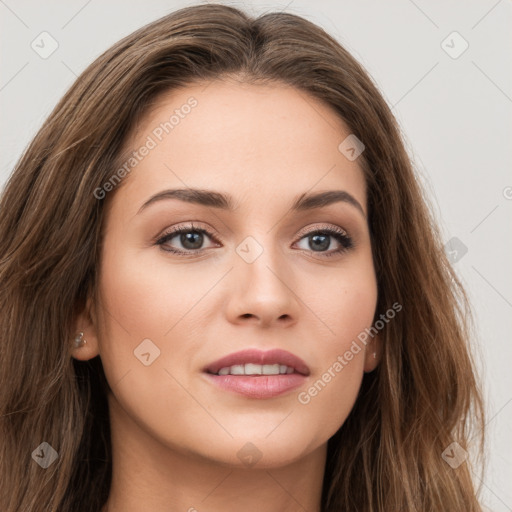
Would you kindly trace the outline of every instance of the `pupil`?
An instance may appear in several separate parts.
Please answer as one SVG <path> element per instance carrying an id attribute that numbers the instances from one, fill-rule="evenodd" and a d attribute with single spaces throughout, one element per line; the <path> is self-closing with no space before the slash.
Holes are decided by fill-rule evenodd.
<path id="1" fill-rule="evenodd" d="M 183 234 L 180 236 L 181 240 L 180 240 L 184 247 L 190 249 L 195 249 L 200 248 L 200 247 L 202 243 L 202 233 L 194 232 L 188 232 L 190 233 Z M 194 241 L 194 237 L 200 237 Z"/>
<path id="2" fill-rule="evenodd" d="M 329 245 L 329 241 L 328 238 L 330 238 L 326 235 L 322 235 L 316 234 L 317 235 L 312 235 L 309 240 L 313 243 L 313 247 L 317 246 L 315 247 L 322 249 L 328 249 Z M 324 240 L 319 242 L 321 243 L 318 243 L 319 239 L 323 239 Z"/>

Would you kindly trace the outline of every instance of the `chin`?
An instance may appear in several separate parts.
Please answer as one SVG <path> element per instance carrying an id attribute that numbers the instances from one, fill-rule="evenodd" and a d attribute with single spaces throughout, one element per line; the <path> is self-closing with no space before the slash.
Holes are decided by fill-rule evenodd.
<path id="1" fill-rule="evenodd" d="M 274 436 L 273 432 L 269 437 L 268 430 L 264 435 L 251 437 L 246 434 L 234 437 L 225 443 L 215 443 L 215 451 L 210 451 L 205 455 L 210 459 L 222 465 L 244 469 L 265 469 L 283 467 L 297 461 L 315 449 L 313 441 L 309 443 L 304 439 L 294 441 L 293 436 Z"/>

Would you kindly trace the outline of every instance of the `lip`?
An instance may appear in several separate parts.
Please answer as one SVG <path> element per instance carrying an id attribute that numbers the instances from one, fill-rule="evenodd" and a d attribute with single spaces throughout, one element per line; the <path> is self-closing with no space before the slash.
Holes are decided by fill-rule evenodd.
<path id="1" fill-rule="evenodd" d="M 205 373 L 205 378 L 210 382 L 224 390 L 243 395 L 250 398 L 261 399 L 266 399 L 278 396 L 291 391 L 303 385 L 306 381 L 307 377 L 298 373 L 275 375 L 242 376 L 232 375 L 218 375 Z"/>
<path id="2" fill-rule="evenodd" d="M 280 349 L 275 349 L 264 351 L 253 349 L 246 349 L 228 355 L 218 360 L 211 363 L 202 370 L 207 373 L 216 374 L 222 368 L 237 365 L 249 363 L 264 365 L 276 364 L 285 365 L 293 368 L 295 372 L 303 376 L 308 376 L 310 372 L 308 367 L 302 359 L 287 351 Z"/>
<path id="3" fill-rule="evenodd" d="M 263 399 L 275 397 L 291 391 L 304 384 L 310 372 L 308 367 L 304 361 L 290 352 L 279 349 L 264 351 L 253 349 L 247 349 L 226 356 L 208 365 L 203 371 L 208 381 L 218 386 L 222 389 L 252 398 Z M 278 364 L 285 365 L 294 369 L 294 373 L 274 375 L 217 375 L 216 373 L 222 368 L 245 363 L 262 364 Z"/>

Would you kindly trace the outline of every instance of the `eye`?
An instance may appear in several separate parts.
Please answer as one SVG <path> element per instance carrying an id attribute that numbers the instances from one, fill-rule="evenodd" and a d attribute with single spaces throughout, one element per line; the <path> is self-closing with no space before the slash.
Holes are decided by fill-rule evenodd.
<path id="1" fill-rule="evenodd" d="M 205 229 L 196 227 L 192 224 L 171 229 L 156 241 L 156 245 L 166 246 L 168 247 L 170 242 L 174 239 L 176 239 L 176 243 L 180 244 L 181 248 L 172 247 L 170 248 L 162 247 L 163 250 L 177 254 L 190 255 L 200 251 L 203 247 L 205 236 L 216 241 L 216 240 L 212 233 Z"/>
<path id="2" fill-rule="evenodd" d="M 321 253 L 323 256 L 328 257 L 345 252 L 353 247 L 353 242 L 347 233 L 347 232 L 340 228 L 328 227 L 311 231 L 300 239 L 304 240 L 309 247 L 303 247 L 301 248 L 313 252 Z M 333 239 L 338 246 L 339 247 L 335 249 L 327 252 L 325 251 L 331 247 Z"/>
<path id="3" fill-rule="evenodd" d="M 192 224 L 183 226 L 173 227 L 161 236 L 155 243 L 162 246 L 162 250 L 176 254 L 187 256 L 193 256 L 204 251 L 204 246 L 205 238 L 209 238 L 215 242 L 219 243 L 215 236 L 209 230 L 195 226 Z M 319 253 L 324 257 L 330 257 L 345 252 L 353 247 L 353 242 L 345 230 L 331 226 L 310 231 L 303 235 L 300 239 L 300 241 L 304 240 L 309 247 L 298 247 L 309 252 Z M 338 247 L 329 251 L 330 248 L 337 243 Z M 175 244 L 179 244 L 182 247 L 176 247 Z"/>

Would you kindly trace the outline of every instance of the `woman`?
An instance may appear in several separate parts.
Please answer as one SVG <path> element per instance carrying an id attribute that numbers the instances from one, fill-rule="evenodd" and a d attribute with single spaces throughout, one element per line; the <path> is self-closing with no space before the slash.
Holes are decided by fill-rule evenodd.
<path id="1" fill-rule="evenodd" d="M 391 112 L 366 72 L 335 40 L 314 24 L 292 14 L 272 13 L 254 19 L 232 7 L 211 4 L 184 8 L 145 26 L 113 46 L 88 67 L 55 108 L 18 163 L 4 190 L 0 206 L 1 346 L 0 396 L 2 511 L 51 511 L 220 510 L 399 511 L 480 510 L 468 453 L 483 442 L 483 408 L 468 342 L 468 301 L 446 257 Z"/>

